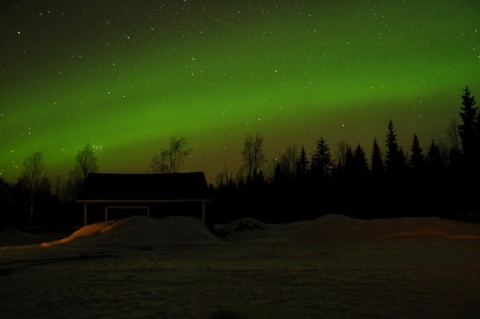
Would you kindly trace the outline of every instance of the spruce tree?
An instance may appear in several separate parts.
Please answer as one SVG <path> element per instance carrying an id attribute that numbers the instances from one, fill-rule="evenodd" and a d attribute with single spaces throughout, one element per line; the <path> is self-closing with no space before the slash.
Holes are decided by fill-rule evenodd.
<path id="1" fill-rule="evenodd" d="M 303 177 L 306 175 L 309 168 L 309 164 L 304 146 L 303 145 L 300 152 L 300 156 L 297 162 L 297 170 L 296 168 L 297 177 Z"/>
<path id="2" fill-rule="evenodd" d="M 386 143 L 387 149 L 385 161 L 385 171 L 388 177 L 401 177 L 405 170 L 405 157 L 402 149 L 398 144 L 397 135 L 392 120 L 390 120 L 388 126 L 387 134 L 386 139 Z"/>
<path id="3" fill-rule="evenodd" d="M 410 194 L 411 190 L 405 188 L 406 168 L 406 162 L 405 155 L 402 148 L 399 146 L 395 129 L 392 121 L 390 119 L 386 139 L 386 148 L 387 146 L 385 161 L 385 179 L 387 187 L 383 191 L 384 200 L 389 203 L 389 209 L 393 216 L 403 216 L 407 207 L 412 205 Z"/>
<path id="4" fill-rule="evenodd" d="M 355 175 L 355 171 L 354 154 L 350 147 L 347 147 L 345 154 L 345 159 L 344 164 L 343 171 L 346 177 L 349 178 L 353 177 Z M 339 158 L 339 166 L 341 161 Z"/>
<path id="5" fill-rule="evenodd" d="M 458 130 L 461 141 L 463 153 L 467 162 L 469 169 L 479 159 L 480 149 L 480 141 L 478 128 L 479 124 L 479 119 L 478 108 L 474 106 L 476 103 L 475 99 L 472 95 L 468 86 L 464 89 L 464 93 L 462 96 L 462 105 L 460 115 L 463 123 L 458 125 Z"/>
<path id="6" fill-rule="evenodd" d="M 427 170 L 431 176 L 439 176 L 443 171 L 445 166 L 444 165 L 440 149 L 433 139 L 432 140 L 430 146 L 428 150 L 425 162 L 426 162 Z"/>
<path id="7" fill-rule="evenodd" d="M 329 177 L 333 166 L 330 150 L 326 140 L 322 136 L 317 142 L 315 152 L 312 154 L 311 167 L 312 176 L 321 178 L 321 179 Z"/>
<path id="8" fill-rule="evenodd" d="M 372 150 L 371 161 L 371 171 L 372 177 L 377 178 L 381 178 L 384 174 L 384 164 L 380 148 L 376 139 L 377 138 L 374 138 Z"/>
<path id="9" fill-rule="evenodd" d="M 364 151 L 358 143 L 353 156 L 354 161 L 355 173 L 356 177 L 357 176 L 360 178 L 365 179 L 369 174 L 369 170 L 368 163 L 366 155 Z"/>
<path id="10" fill-rule="evenodd" d="M 410 150 L 411 154 L 409 160 L 409 167 L 411 172 L 413 176 L 419 176 L 424 173 L 425 167 L 425 160 L 422 148 L 421 147 L 418 139 L 417 134 L 414 134 L 412 145 Z"/>

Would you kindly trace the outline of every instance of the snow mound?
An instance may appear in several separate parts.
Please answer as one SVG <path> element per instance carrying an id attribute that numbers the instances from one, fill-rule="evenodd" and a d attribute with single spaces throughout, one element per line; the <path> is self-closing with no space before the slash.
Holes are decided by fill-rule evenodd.
<path id="1" fill-rule="evenodd" d="M 0 232 L 0 246 L 24 245 L 32 244 L 39 241 L 39 236 L 32 234 L 19 231 L 13 228 L 8 228 Z"/>
<path id="2" fill-rule="evenodd" d="M 463 222 L 448 220 L 436 217 L 409 217 L 385 219 L 378 219 L 368 220 L 356 219 L 341 215 L 332 214 L 321 217 L 309 222 L 293 231 L 292 238 L 303 242 L 332 241 L 349 241 L 362 239 L 371 240 L 376 240 L 398 238 L 465 238 L 480 239 L 480 224 L 472 224 Z"/>
<path id="3" fill-rule="evenodd" d="M 257 220 L 252 218 L 245 218 L 236 220 L 226 225 L 218 225 L 216 229 L 217 236 L 224 237 L 230 236 L 236 233 L 240 232 L 256 230 L 262 230 L 267 229 L 268 225 Z"/>
<path id="4" fill-rule="evenodd" d="M 274 224 L 265 223 L 252 218 L 244 218 L 232 222 L 229 224 L 217 224 L 215 230 L 217 236 L 223 238 L 228 242 L 239 243 L 247 242 L 266 243 L 284 243 L 290 240 L 290 237 L 293 231 L 309 222 L 310 221 L 301 221 L 288 223 Z"/>
<path id="5" fill-rule="evenodd" d="M 44 243 L 41 245 L 46 246 L 65 244 L 80 246 L 115 246 L 137 248 L 151 248 L 155 246 L 165 245 L 186 244 L 198 244 L 219 242 L 218 238 L 214 236 L 202 222 L 196 218 L 191 217 L 173 216 L 162 219 L 158 219 L 145 216 L 133 216 L 126 219 L 103 222 L 85 226 L 78 230 L 68 237 L 57 241 Z"/>

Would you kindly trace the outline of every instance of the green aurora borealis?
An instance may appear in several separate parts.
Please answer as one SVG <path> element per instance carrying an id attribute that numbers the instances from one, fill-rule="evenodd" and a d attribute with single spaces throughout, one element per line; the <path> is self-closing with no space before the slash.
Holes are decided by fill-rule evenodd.
<path id="1" fill-rule="evenodd" d="M 13 182 L 21 172 L 23 160 L 37 150 L 42 152 L 49 176 L 66 175 L 73 166 L 75 154 L 87 143 L 95 146 L 100 172 L 144 173 L 149 171 L 150 160 L 159 149 L 168 145 L 170 138 L 184 136 L 192 152 L 181 171 L 205 171 L 209 183 L 215 183 L 215 175 L 226 168 L 232 172 L 238 170 L 244 137 L 258 133 L 264 137 L 264 151 L 269 161 L 291 145 L 304 146 L 308 154 L 312 153 L 316 141 L 323 135 L 335 156 L 338 144 L 342 139 L 354 147 L 359 143 L 369 155 L 375 136 L 383 148 L 388 121 L 392 120 L 404 149 L 408 152 L 414 132 L 418 135 L 422 147 L 426 149 L 432 139 L 440 143 L 451 120 L 459 120 L 462 90 L 468 85 L 474 96 L 480 96 L 480 1 L 269 1 L 23 1 L 7 1 L 0 5 L 1 62 L 0 127 L 1 146 L 0 177 Z"/>

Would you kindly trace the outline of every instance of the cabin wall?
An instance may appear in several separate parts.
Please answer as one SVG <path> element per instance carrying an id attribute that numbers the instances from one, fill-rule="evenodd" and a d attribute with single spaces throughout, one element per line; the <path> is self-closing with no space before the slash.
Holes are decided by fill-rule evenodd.
<path id="1" fill-rule="evenodd" d="M 108 220 L 126 219 L 126 218 L 137 215 L 146 215 L 147 213 L 146 209 L 135 207 L 144 206 L 148 206 L 149 208 L 150 217 L 159 219 L 168 217 L 169 216 L 188 216 L 197 218 L 201 220 L 202 216 L 202 202 L 179 202 L 175 203 L 169 202 L 167 203 L 87 203 L 87 224 L 90 224 L 105 221 L 105 207 L 109 206 L 133 207 L 128 209 L 110 208 L 108 212 Z"/>

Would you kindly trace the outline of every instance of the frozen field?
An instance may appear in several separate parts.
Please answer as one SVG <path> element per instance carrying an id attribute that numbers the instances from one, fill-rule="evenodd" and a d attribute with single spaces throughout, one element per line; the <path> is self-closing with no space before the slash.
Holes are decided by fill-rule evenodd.
<path id="1" fill-rule="evenodd" d="M 219 238 L 212 235 L 198 220 L 180 217 L 155 220 L 144 217 L 134 217 L 121 221 L 90 225 L 58 241 L 46 237 L 10 232 L 0 233 L 0 317 L 5 318 L 296 318 L 480 318 L 480 225 L 430 218 L 407 218 L 363 221 L 336 215 L 328 215 L 316 220 L 282 225 L 270 225 L 247 219 L 227 225 L 218 225 Z"/>

